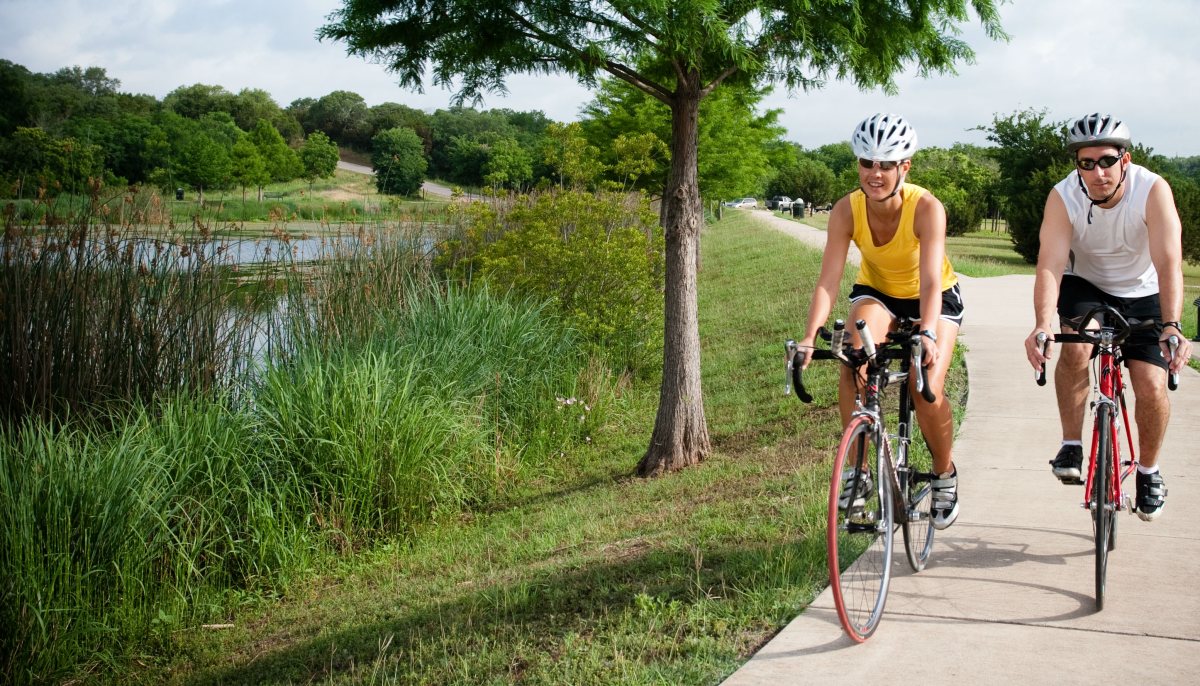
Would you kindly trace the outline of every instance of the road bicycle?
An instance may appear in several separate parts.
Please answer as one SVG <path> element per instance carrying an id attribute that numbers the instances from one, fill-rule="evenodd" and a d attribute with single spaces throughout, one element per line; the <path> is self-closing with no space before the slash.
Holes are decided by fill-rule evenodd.
<path id="1" fill-rule="evenodd" d="M 935 401 L 922 364 L 924 339 L 913 329 L 914 321 L 901 318 L 896 331 L 888 334 L 886 341 L 876 347 L 863 319 L 855 322 L 863 348 L 854 348 L 845 334 L 845 322 L 837 319 L 833 332 L 820 331 L 820 337 L 831 342 L 830 350 L 814 350 L 813 359 L 836 359 L 852 371 L 858 388 L 855 411 L 845 429 L 835 455 L 828 502 L 827 537 L 830 582 L 840 623 L 852 640 L 863 643 L 876 630 L 884 609 L 890 581 L 895 527 L 901 526 L 908 562 L 916 573 L 924 569 L 932 551 L 934 528 L 931 514 L 933 474 L 914 467 L 910 451 L 914 412 L 907 381 L 912 370 L 917 369 L 916 388 L 929 403 Z M 786 369 L 789 381 L 801 402 L 812 403 L 812 397 L 804 388 L 801 371 L 803 357 L 794 340 L 785 342 Z M 890 432 L 880 403 L 885 388 L 900 383 L 898 416 L 895 433 Z M 839 509 L 839 499 L 843 486 L 849 494 L 859 494 L 859 483 L 866 473 L 874 473 L 877 492 L 868 498 L 851 498 L 848 509 Z M 900 361 L 900 371 L 890 371 L 892 361 Z"/>
<path id="2" fill-rule="evenodd" d="M 1092 344 L 1094 351 L 1092 358 L 1094 386 L 1091 407 L 1094 417 L 1090 456 L 1084 483 L 1086 499 L 1080 506 L 1089 510 L 1092 518 L 1095 547 L 1095 604 L 1098 612 L 1104 607 L 1108 552 L 1115 549 L 1118 511 L 1126 510 L 1132 515 L 1135 507 L 1132 497 L 1123 492 L 1122 483 L 1138 466 L 1124 392 L 1125 386 L 1120 368 L 1122 343 L 1141 334 L 1148 341 L 1158 342 L 1156 321 L 1128 320 L 1110 306 L 1097 306 L 1088 311 L 1080 321 L 1082 325 L 1076 334 L 1059 333 L 1052 340 L 1044 333 L 1038 333 L 1037 340 L 1045 354 L 1050 342 Z M 1128 442 L 1129 459 L 1121 460 L 1120 430 L 1123 425 Z M 1035 379 L 1039 386 L 1046 385 L 1045 367 L 1035 371 Z M 1173 391 L 1178 387 L 1178 374 L 1168 374 L 1168 388 Z M 1174 334 L 1167 340 L 1172 357 L 1180 341 Z M 1083 328 L 1093 320 L 1099 328 Z"/>

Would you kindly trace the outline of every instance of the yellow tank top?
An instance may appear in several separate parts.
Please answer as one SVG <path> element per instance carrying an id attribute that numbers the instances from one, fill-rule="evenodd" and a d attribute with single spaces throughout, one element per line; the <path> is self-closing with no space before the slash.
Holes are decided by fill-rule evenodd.
<path id="1" fill-rule="evenodd" d="M 911 184 L 905 184 L 902 191 L 903 207 L 899 226 L 895 235 L 887 244 L 878 247 L 874 245 L 867 218 L 866 199 L 860 188 L 850 195 L 854 223 L 853 240 L 861 253 L 862 259 L 856 283 L 871 287 L 891 297 L 916 300 L 920 297 L 920 276 L 919 272 L 920 246 L 914 231 L 914 218 L 918 200 L 927 192 L 924 188 Z M 944 257 L 942 271 L 942 291 L 949 289 L 959 281 L 948 259 Z"/>

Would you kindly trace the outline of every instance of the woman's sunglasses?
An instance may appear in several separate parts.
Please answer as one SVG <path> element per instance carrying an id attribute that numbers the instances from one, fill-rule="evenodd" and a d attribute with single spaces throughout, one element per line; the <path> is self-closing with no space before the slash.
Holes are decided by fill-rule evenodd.
<path id="1" fill-rule="evenodd" d="M 859 158 L 859 163 L 862 168 L 867 169 L 871 169 L 878 165 L 881 170 L 887 171 L 893 169 L 898 166 L 901 162 L 891 161 L 876 161 Z"/>
<path id="2" fill-rule="evenodd" d="M 1122 158 L 1119 156 L 1106 155 L 1097 160 L 1082 158 L 1076 160 L 1076 165 L 1081 169 L 1091 171 L 1097 166 L 1107 169 L 1113 166 Z"/>

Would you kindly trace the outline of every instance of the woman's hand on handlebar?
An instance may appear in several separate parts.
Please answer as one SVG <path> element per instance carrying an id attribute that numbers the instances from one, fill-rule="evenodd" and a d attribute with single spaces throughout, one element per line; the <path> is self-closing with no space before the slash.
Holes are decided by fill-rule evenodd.
<path id="1" fill-rule="evenodd" d="M 809 336 L 799 341 L 797 345 L 799 353 L 803 356 L 802 361 L 800 366 L 801 370 L 806 370 L 812 359 L 814 347 L 814 337 Z"/>
<path id="2" fill-rule="evenodd" d="M 937 363 L 939 359 L 940 353 L 937 343 L 927 337 L 922 336 L 922 342 L 923 356 L 922 365 L 927 368 L 933 368 Z"/>

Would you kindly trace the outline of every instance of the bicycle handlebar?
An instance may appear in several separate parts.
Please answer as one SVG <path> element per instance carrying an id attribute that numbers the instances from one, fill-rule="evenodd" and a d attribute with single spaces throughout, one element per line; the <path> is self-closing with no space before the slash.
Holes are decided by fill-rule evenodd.
<path id="1" fill-rule="evenodd" d="M 1098 347 L 1101 343 L 1101 338 L 1096 329 L 1084 329 L 1085 325 L 1094 319 L 1100 322 L 1102 328 L 1108 328 L 1113 332 L 1112 341 L 1113 346 L 1123 343 L 1133 334 L 1154 329 L 1156 325 L 1155 320 L 1144 320 L 1131 323 L 1116 309 L 1106 305 L 1092 307 L 1080 320 L 1080 327 L 1075 334 L 1061 333 L 1050 339 L 1045 332 L 1039 332 L 1035 340 L 1041 345 L 1043 357 L 1046 353 L 1051 341 L 1062 343 L 1087 343 Z M 1166 340 L 1173 359 L 1180 341 L 1178 336 L 1172 335 Z M 1041 369 L 1035 371 L 1035 380 L 1040 387 L 1047 383 L 1044 364 Z M 1177 390 L 1179 378 L 1177 373 L 1168 373 L 1168 389 L 1172 391 Z M 1111 315 L 1115 326 L 1105 327 L 1102 315 Z"/>
<path id="2" fill-rule="evenodd" d="M 819 338 L 831 341 L 831 350 L 813 349 L 812 359 L 836 359 L 856 368 L 874 356 L 886 354 L 888 359 L 902 359 L 895 349 L 876 347 L 864 320 L 857 320 L 856 325 L 863 343 L 862 358 L 852 363 L 842 350 L 842 343 L 844 339 L 844 322 L 837 319 L 833 333 L 828 332 L 822 327 L 818 332 Z M 788 340 L 785 344 L 785 368 L 798 399 L 805 403 L 811 403 L 813 399 L 804 387 L 802 373 L 803 354 L 794 340 Z M 923 340 L 918 334 L 907 334 L 912 356 L 910 371 L 916 368 L 916 391 L 929 403 L 935 403 L 937 399 L 928 382 L 928 372 L 923 363 Z M 889 332 L 887 342 L 899 344 L 905 342 L 905 336 L 896 336 Z M 789 385 L 785 383 L 785 395 L 789 394 Z"/>

